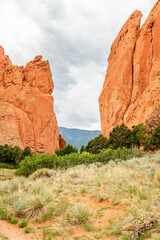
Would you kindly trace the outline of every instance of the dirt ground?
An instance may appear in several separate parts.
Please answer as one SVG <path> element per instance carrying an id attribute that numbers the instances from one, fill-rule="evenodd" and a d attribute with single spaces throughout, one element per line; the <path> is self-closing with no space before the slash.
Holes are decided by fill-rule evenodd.
<path id="1" fill-rule="evenodd" d="M 102 239 L 100 240 L 109 239 L 118 239 L 112 236 L 109 237 L 102 233 L 105 228 L 109 223 L 109 219 L 114 219 L 114 220 L 118 219 L 123 216 L 123 215 L 126 211 L 125 207 L 121 205 L 114 205 L 108 200 L 104 201 L 100 201 L 97 199 L 91 194 L 85 194 L 84 196 L 80 195 L 78 195 L 73 198 L 69 199 L 70 202 L 78 201 L 78 202 L 86 204 L 92 213 L 94 213 L 92 218 L 91 221 L 93 226 L 96 227 L 101 228 L 101 231 L 86 231 L 83 226 L 76 226 L 64 227 L 62 236 L 56 237 L 52 239 L 56 239 L 69 240 L 79 239 L 83 240 Z M 30 233 L 26 234 L 24 228 L 19 228 L 18 223 L 17 225 L 6 222 L 8 221 L 0 220 L 0 234 L 1 234 L 9 239 L 7 240 L 43 240 L 43 229 L 45 226 L 49 226 L 53 227 L 57 224 L 53 221 L 49 221 L 40 224 L 36 223 L 29 222 L 27 226 L 28 227 L 32 227 L 37 231 L 34 233 Z M 96 217 L 95 218 L 95 214 L 99 209 L 104 209 L 103 212 L 102 216 Z"/>
<path id="2" fill-rule="evenodd" d="M 7 240 L 38 240 L 43 239 L 42 232 L 40 231 L 35 232 L 37 233 L 32 233 L 26 234 L 24 230 L 24 229 L 19 228 L 18 225 L 13 224 L 9 223 L 6 221 L 0 220 L 0 234 L 1 234 L 6 237 L 9 239 Z M 29 224 L 30 226 L 33 224 Z M 1 239 L 1 236 L 0 238 Z M 3 237 L 2 239 L 3 240 Z"/>

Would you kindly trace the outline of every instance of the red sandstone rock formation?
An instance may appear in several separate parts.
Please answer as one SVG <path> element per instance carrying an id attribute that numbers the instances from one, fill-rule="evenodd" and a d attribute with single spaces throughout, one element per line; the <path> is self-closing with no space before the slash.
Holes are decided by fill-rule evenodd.
<path id="1" fill-rule="evenodd" d="M 112 45 L 110 55 L 108 59 L 108 67 L 102 91 L 99 100 L 101 120 L 101 130 L 103 135 L 108 136 L 110 131 L 116 126 L 123 122 L 130 128 L 133 126 L 143 122 L 150 117 L 156 104 L 160 101 L 160 76 L 156 76 L 160 74 L 160 0 L 154 5 L 154 6 L 149 16 L 140 30 L 140 23 L 142 15 L 140 11 L 135 11 L 129 18 L 122 28 Z"/>
<path id="2" fill-rule="evenodd" d="M 59 135 L 59 148 L 62 149 L 65 147 L 66 143 L 66 142 L 62 137 L 60 133 Z"/>
<path id="3" fill-rule="evenodd" d="M 59 133 L 56 117 L 53 108 L 53 98 L 51 95 L 54 87 L 51 73 L 49 63 L 48 61 L 42 61 L 42 56 L 38 56 L 32 61 L 27 64 L 25 68 L 12 65 L 12 64 L 8 56 L 4 55 L 4 50 L 0 45 L 0 145 L 7 144 L 16 145 L 22 148 L 28 146 L 34 151 L 38 153 L 46 152 L 53 153 L 56 148 L 63 147 L 60 143 L 62 140 Z"/>

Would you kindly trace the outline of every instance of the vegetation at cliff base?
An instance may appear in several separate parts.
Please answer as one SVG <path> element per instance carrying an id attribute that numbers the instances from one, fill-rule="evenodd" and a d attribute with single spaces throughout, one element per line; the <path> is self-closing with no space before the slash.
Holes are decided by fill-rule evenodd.
<path id="1" fill-rule="evenodd" d="M 55 154 L 45 154 L 29 156 L 27 157 L 21 162 L 19 167 L 15 174 L 19 175 L 28 176 L 34 172 L 39 169 L 45 168 L 57 170 L 58 169 L 65 169 L 77 166 L 78 165 L 87 165 L 98 162 L 100 164 L 107 164 L 110 160 L 117 161 L 130 159 L 134 157 L 141 157 L 145 155 L 145 153 L 137 149 L 128 149 L 124 147 L 123 149 L 115 149 L 108 148 L 101 151 L 98 154 L 76 153 L 67 154 L 62 156 L 58 156 Z"/>
<path id="2" fill-rule="evenodd" d="M 142 123 L 134 127 L 132 130 L 123 124 L 117 126 L 117 127 L 113 128 L 112 132 L 110 132 L 109 137 L 108 139 L 101 134 L 97 137 L 89 141 L 86 147 L 82 146 L 80 153 L 81 152 L 98 153 L 103 149 L 111 148 L 114 149 L 118 149 L 118 148 L 122 149 L 123 147 L 128 148 L 134 148 L 132 147 L 138 148 L 143 147 L 145 151 L 153 150 L 157 150 L 160 149 L 160 126 L 155 128 L 151 133 L 149 126 Z"/>
<path id="3" fill-rule="evenodd" d="M 69 144 L 62 149 L 56 149 L 56 150 L 55 152 L 57 156 L 63 156 L 67 154 L 73 153 L 77 153 L 78 151 L 78 149 L 77 148 L 72 146 L 72 145 Z"/>
<path id="4" fill-rule="evenodd" d="M 88 142 L 87 146 L 82 146 L 80 152 L 98 153 L 103 149 L 111 148 L 114 149 L 118 149 L 118 148 L 122 149 L 123 147 L 130 148 L 136 147 L 137 148 L 144 147 L 142 148 L 146 151 L 152 150 L 152 151 L 160 149 L 160 104 L 157 104 L 149 119 L 146 122 L 146 124 L 141 123 L 141 124 L 134 126 L 130 130 L 123 122 L 121 125 L 117 125 L 109 134 L 109 138 L 108 139 L 101 134 Z"/>
<path id="5" fill-rule="evenodd" d="M 103 164 L 107 164 L 111 160 L 115 161 L 126 160 L 130 159 L 134 157 L 142 157 L 146 153 L 138 149 L 143 146 L 145 150 L 156 150 L 160 148 L 160 127 L 156 127 L 154 131 L 150 132 L 147 125 L 141 124 L 135 126 L 132 130 L 128 128 L 123 124 L 113 129 L 110 134 L 108 139 L 101 134 L 94 139 L 89 141 L 86 147 L 82 146 L 80 154 L 77 149 L 77 148 L 70 145 L 69 144 L 62 149 L 57 149 L 55 154 L 43 154 L 39 155 L 32 153 L 29 147 L 27 147 L 23 150 L 16 146 L 14 147 L 8 145 L 0 146 L 0 167 L 17 168 L 16 174 L 19 175 L 28 176 L 37 170 L 45 168 L 57 170 L 58 169 L 65 169 L 73 167 L 84 164 L 87 165 L 98 162 Z"/>
<path id="6" fill-rule="evenodd" d="M 99 136 L 89 141 L 86 147 L 82 146 L 80 152 L 86 151 L 87 152 L 95 154 L 99 153 L 102 149 L 106 149 L 108 146 L 109 145 L 108 142 L 107 138 L 105 137 L 101 134 Z"/>
<path id="7" fill-rule="evenodd" d="M 28 147 L 27 147 L 23 150 L 19 149 L 21 148 L 17 146 L 12 147 L 11 145 L 4 144 L 6 145 L 0 145 L 0 167 L 7 168 L 17 168 L 22 160 L 27 156 L 30 156 L 31 158 L 32 154 L 31 149 Z"/>

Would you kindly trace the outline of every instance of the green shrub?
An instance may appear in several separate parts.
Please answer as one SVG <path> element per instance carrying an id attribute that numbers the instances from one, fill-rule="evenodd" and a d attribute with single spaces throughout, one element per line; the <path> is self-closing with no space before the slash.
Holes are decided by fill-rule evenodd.
<path id="1" fill-rule="evenodd" d="M 0 161 L 0 168 L 10 169 L 14 169 L 18 168 L 18 165 L 14 166 L 16 165 L 12 163 L 1 163 Z"/>
<path id="2" fill-rule="evenodd" d="M 63 156 L 67 154 L 73 153 L 77 153 L 78 151 L 78 149 L 77 148 L 72 146 L 72 145 L 69 144 L 62 149 L 58 149 L 54 152 L 58 155 L 56 156 Z"/>
<path id="3" fill-rule="evenodd" d="M 95 234 L 94 237 L 96 239 L 101 239 L 103 236 L 103 234 Z"/>
<path id="4" fill-rule="evenodd" d="M 152 136 L 151 143 L 151 144 L 155 146 L 155 149 L 159 149 L 160 147 L 160 127 L 157 127 L 154 132 Z"/>
<path id="5" fill-rule="evenodd" d="M 137 149 L 128 149 L 126 148 L 114 150 L 109 148 L 105 150 L 103 150 L 97 154 L 89 154 L 83 153 L 81 154 L 77 153 L 73 153 L 62 156 L 58 156 L 55 154 L 48 154 L 34 155 L 31 157 L 26 157 L 21 163 L 19 168 L 16 172 L 17 175 L 22 175 L 27 176 L 31 174 L 36 171 L 35 176 L 33 175 L 33 179 L 35 177 L 35 178 L 41 175 L 45 176 L 49 176 L 50 174 L 48 170 L 42 168 L 57 169 L 65 169 L 77 166 L 78 165 L 83 165 L 81 164 L 87 165 L 98 162 L 105 164 L 109 162 L 112 158 L 112 160 L 120 159 L 125 160 L 130 159 L 134 157 L 140 157 L 144 156 L 144 152 L 141 151 Z M 38 171 L 37 172 L 38 169 L 42 169 Z"/>
<path id="6" fill-rule="evenodd" d="M 62 232 L 61 231 L 57 231 L 51 228 L 47 227 L 43 229 L 43 239 L 45 240 L 49 240 L 56 239 L 54 238 L 62 235 Z"/>
<path id="7" fill-rule="evenodd" d="M 82 153 L 86 151 L 84 145 L 82 145 L 80 149 L 80 153 Z"/>
<path id="8" fill-rule="evenodd" d="M 0 162 L 3 163 L 11 163 L 15 165 L 15 166 L 19 163 L 21 156 L 22 152 L 21 154 L 21 149 L 18 147 L 17 146 L 13 147 L 9 145 L 5 144 L 4 146 L 0 145 Z"/>
<path id="9" fill-rule="evenodd" d="M 33 233 L 37 231 L 32 227 L 28 227 L 25 229 L 25 233 L 27 233 L 28 234 L 29 233 Z"/>
<path id="10" fill-rule="evenodd" d="M 81 151 L 83 150 L 84 152 L 84 150 L 90 153 L 96 154 L 99 153 L 102 149 L 106 149 L 108 146 L 108 141 L 106 137 L 104 137 L 101 133 L 99 136 L 89 141 L 86 147 L 84 148 L 83 149 L 83 145 Z"/>
<path id="11" fill-rule="evenodd" d="M 139 148 L 140 146 L 144 146 L 144 142 L 146 137 L 147 131 L 147 126 L 142 123 L 143 124 L 140 124 L 134 127 L 132 133 L 134 139 L 133 142 L 134 140 L 134 145 L 138 147 Z"/>
<path id="12" fill-rule="evenodd" d="M 8 215 L 6 220 L 10 223 L 15 224 L 17 224 L 19 220 L 15 218 L 14 218 L 10 215 Z"/>
<path id="13" fill-rule="evenodd" d="M 27 220 L 23 220 L 19 225 L 20 228 L 23 228 L 27 226 L 28 222 Z"/>
<path id="14" fill-rule="evenodd" d="M 0 210 L 0 219 L 2 220 L 6 220 L 7 218 L 7 214 L 1 207 Z"/>
<path id="15" fill-rule="evenodd" d="M 145 149 L 145 151 L 159 149 L 160 147 L 160 117 L 159 119 L 160 113 L 160 104 L 158 105 L 157 105 L 154 111 L 150 120 L 146 121 L 146 125 L 142 123 L 133 127 L 133 130 L 129 129 L 123 122 L 119 127 L 119 125 L 114 128 L 113 129 L 110 133 L 109 135 L 109 139 L 108 139 L 101 134 L 97 137 L 89 141 L 86 147 L 82 146 L 80 153 L 81 151 L 81 153 L 85 151 L 91 153 L 95 154 L 100 153 L 100 151 L 108 148 L 115 149 L 121 149 L 124 147 L 130 149 L 128 148 L 136 147 L 140 148 L 142 145 Z"/>
<path id="16" fill-rule="evenodd" d="M 114 160 L 118 159 L 125 160 L 130 159 L 134 157 L 139 157 L 137 158 L 144 156 L 145 153 L 137 149 L 128 149 L 124 147 L 121 149 L 114 150 L 110 148 L 109 148 L 105 150 L 103 150 L 97 155 L 98 157 L 98 162 L 101 162 L 105 164 L 109 162 L 110 160 Z"/>
<path id="17" fill-rule="evenodd" d="M 111 133 L 110 131 L 109 138 L 109 145 L 113 147 L 114 149 L 126 147 L 127 148 L 131 148 L 133 145 L 134 140 L 133 138 L 132 131 L 126 126 L 122 123 L 119 127 L 119 124 L 115 129 L 114 127 Z"/>
<path id="18" fill-rule="evenodd" d="M 18 167 L 20 162 L 26 157 L 24 156 L 32 156 L 31 149 L 28 147 L 27 147 L 23 150 L 22 150 L 17 146 L 11 147 L 13 146 L 9 145 L 5 144 L 6 145 L 0 145 L 0 161 L 1 167 L 14 168 L 12 167 L 16 168 Z"/>
<path id="19" fill-rule="evenodd" d="M 19 168 L 16 172 L 17 175 L 22 175 L 27 176 L 31 174 L 37 170 L 38 169 L 44 168 L 57 169 L 59 165 L 58 158 L 55 154 L 42 154 L 40 155 L 33 155 L 32 157 L 28 156 L 20 163 L 20 167 Z"/>
<path id="20" fill-rule="evenodd" d="M 54 229 L 48 228 L 44 228 L 43 231 L 43 239 L 46 240 L 50 240 L 55 239 L 55 237 L 63 235 L 62 234 L 62 232 L 53 230 Z"/>

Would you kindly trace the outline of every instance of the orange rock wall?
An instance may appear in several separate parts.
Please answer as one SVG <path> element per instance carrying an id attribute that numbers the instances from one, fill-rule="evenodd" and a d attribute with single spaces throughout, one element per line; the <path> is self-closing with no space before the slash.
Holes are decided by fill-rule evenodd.
<path id="1" fill-rule="evenodd" d="M 124 123 L 130 128 L 140 123 L 145 122 L 145 120 L 149 118 L 160 98 L 160 78 L 157 73 L 160 72 L 160 0 L 154 6 L 148 18 L 140 29 L 140 24 L 142 15 L 140 11 L 135 11 L 129 18 L 122 28 L 112 45 L 110 54 L 108 60 L 108 67 L 102 91 L 99 100 L 101 120 L 101 130 L 103 135 L 108 137 L 110 131 L 119 124 Z"/>
<path id="2" fill-rule="evenodd" d="M 22 149 L 28 146 L 34 151 L 38 153 L 46 152 L 53 153 L 57 147 L 59 148 L 60 137 L 56 117 L 53 108 L 53 98 L 51 95 L 54 87 L 51 73 L 49 63 L 48 61 L 42 61 L 42 56 L 38 56 L 32 61 L 28 63 L 25 68 L 12 65 L 12 64 L 8 56 L 4 55 L 4 50 L 0 45 L 0 145 L 7 144 L 16 145 L 22 148 Z"/>

